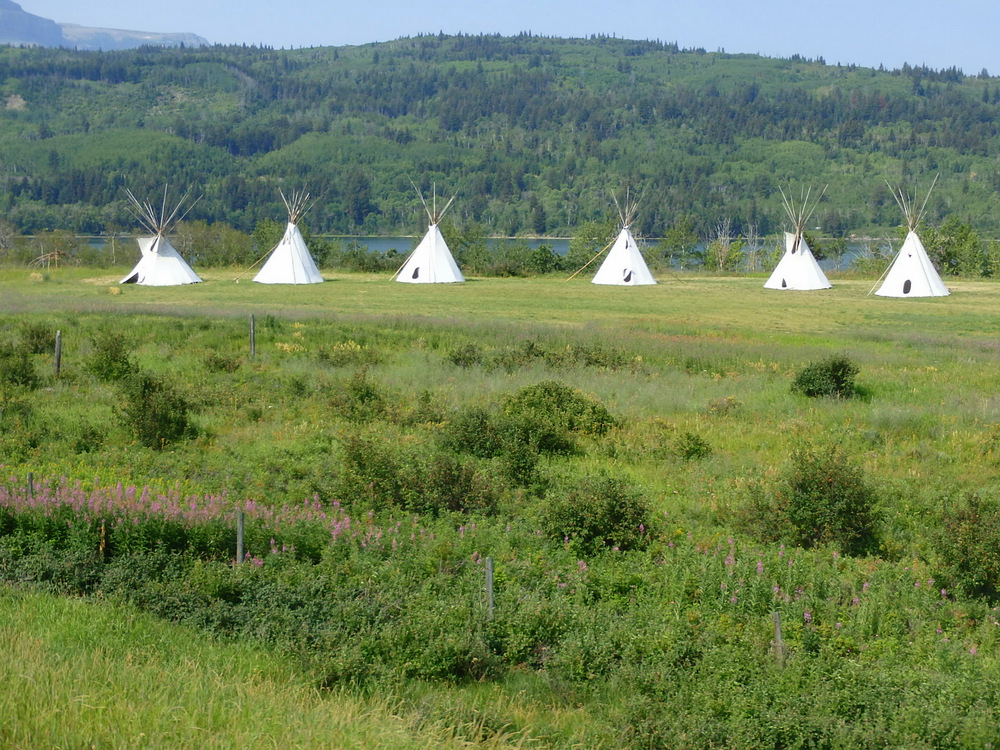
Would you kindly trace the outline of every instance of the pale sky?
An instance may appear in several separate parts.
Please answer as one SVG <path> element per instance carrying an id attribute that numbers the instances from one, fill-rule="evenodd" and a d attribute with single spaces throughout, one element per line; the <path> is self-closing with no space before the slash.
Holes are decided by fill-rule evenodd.
<path id="1" fill-rule="evenodd" d="M 995 38 L 1000 27 L 1000 3 L 995 0 L 667 0 L 462 0 L 247 0 L 239 2 L 212 2 L 204 0 L 102 0 L 94 3 L 77 0 L 16 0 L 25 11 L 57 21 L 92 26 L 158 32 L 192 32 L 214 43 L 261 44 L 278 48 L 362 44 L 424 33 L 499 33 L 506 36 L 528 31 L 545 36 L 576 37 L 604 34 L 633 39 L 658 39 L 690 47 L 787 57 L 796 53 L 809 58 L 823 57 L 828 64 L 855 63 L 863 66 L 897 68 L 905 62 L 940 69 L 956 66 L 972 76 L 985 68 L 1000 76 L 1000 44 Z"/>

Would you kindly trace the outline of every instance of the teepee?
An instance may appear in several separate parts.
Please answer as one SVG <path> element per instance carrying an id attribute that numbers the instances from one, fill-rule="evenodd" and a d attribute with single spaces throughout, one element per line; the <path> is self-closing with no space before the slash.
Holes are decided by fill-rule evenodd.
<path id="1" fill-rule="evenodd" d="M 781 190 L 785 213 L 795 229 L 794 233 L 785 232 L 785 251 L 764 287 L 768 289 L 805 291 L 831 288 L 830 284 L 808 246 L 804 236 L 804 228 L 819 202 L 825 190 L 810 204 L 811 188 L 803 191 L 797 204 Z"/>
<path id="2" fill-rule="evenodd" d="M 923 217 L 928 199 L 936 181 L 936 176 L 919 211 L 915 209 L 915 196 L 910 196 L 902 188 L 896 189 L 890 188 L 907 221 L 908 233 L 895 259 L 886 274 L 883 282 L 875 294 L 888 297 L 915 297 L 946 296 L 950 294 L 933 265 L 916 231 L 917 226 Z"/>
<path id="3" fill-rule="evenodd" d="M 433 189 L 432 206 L 428 206 L 419 190 L 417 191 L 429 218 L 429 226 L 425 235 L 395 276 L 396 281 L 407 283 L 445 283 L 464 282 L 465 280 L 455 261 L 439 228 L 439 223 L 454 200 L 454 195 L 439 213 L 436 208 L 436 188 Z"/>
<path id="4" fill-rule="evenodd" d="M 295 190 L 288 198 L 283 192 L 279 192 L 288 212 L 288 223 L 282 239 L 272 250 L 269 258 L 253 280 L 259 283 L 270 284 L 309 284 L 320 283 L 324 281 L 309 251 L 298 227 L 298 223 L 308 208 L 309 193 Z"/>
<path id="5" fill-rule="evenodd" d="M 621 222 L 621 229 L 605 259 L 592 280 L 593 284 L 610 285 L 652 285 L 657 283 L 649 270 L 647 265 L 630 230 L 638 205 L 638 201 L 630 201 L 627 190 L 624 205 L 620 204 L 617 197 L 613 195 Z"/>
<path id="6" fill-rule="evenodd" d="M 126 190 L 133 214 L 145 230 L 154 235 L 137 238 L 142 257 L 129 274 L 121 280 L 121 284 L 131 283 L 153 286 L 169 286 L 202 282 L 200 278 L 184 260 L 166 237 L 166 233 L 176 221 L 181 221 L 196 201 L 181 214 L 181 210 L 188 194 L 183 195 L 171 213 L 167 213 L 167 190 L 165 186 L 163 199 L 159 213 L 150 202 L 140 202 L 130 190 Z"/>

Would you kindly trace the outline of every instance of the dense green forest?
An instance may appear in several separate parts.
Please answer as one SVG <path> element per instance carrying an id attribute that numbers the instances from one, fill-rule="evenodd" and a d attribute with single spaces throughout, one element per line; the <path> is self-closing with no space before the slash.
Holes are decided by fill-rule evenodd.
<path id="1" fill-rule="evenodd" d="M 322 198 L 307 219 L 312 232 L 385 234 L 418 231 L 426 218 L 410 184 L 460 196 L 451 215 L 456 224 L 494 235 L 567 235 L 586 222 L 605 220 L 614 213 L 609 191 L 628 185 L 643 195 L 635 229 L 644 236 L 663 236 L 680 225 L 706 236 L 724 218 L 740 233 L 753 225 L 763 235 L 782 228 L 779 188 L 806 184 L 829 185 L 813 222 L 828 237 L 884 231 L 902 220 L 885 181 L 925 187 L 940 174 L 926 217 L 933 225 L 953 216 L 989 236 L 998 233 L 1000 79 L 911 66 L 885 71 L 800 58 L 779 59 L 680 49 L 674 44 L 611 38 L 561 39 L 515 36 L 423 36 L 364 46 L 279 50 L 251 47 L 152 49 L 105 53 L 0 47 L 0 218 L 23 234 L 56 229 L 95 234 L 133 228 L 123 189 L 155 197 L 166 184 L 204 195 L 189 218 L 251 231 L 261 220 L 284 218 L 277 188 L 307 186 Z"/>

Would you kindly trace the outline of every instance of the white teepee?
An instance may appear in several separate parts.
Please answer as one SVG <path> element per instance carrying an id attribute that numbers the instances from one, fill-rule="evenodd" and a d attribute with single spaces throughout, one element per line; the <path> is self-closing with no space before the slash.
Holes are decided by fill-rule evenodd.
<path id="1" fill-rule="evenodd" d="M 201 282 L 200 278 L 184 260 L 166 237 L 166 233 L 175 221 L 180 221 L 195 203 L 192 203 L 184 213 L 180 213 L 188 194 L 181 197 L 173 211 L 168 215 L 166 209 L 167 190 L 165 186 L 163 201 L 159 212 L 148 202 L 140 202 L 129 189 L 125 191 L 131 203 L 133 213 L 142 226 L 154 236 L 137 238 L 142 257 L 129 274 L 120 281 L 121 284 L 131 283 L 153 286 L 166 286 L 181 285 Z"/>
<path id="2" fill-rule="evenodd" d="M 915 297 L 946 296 L 950 294 L 933 265 L 916 231 L 917 226 L 922 219 L 933 184 L 918 212 L 914 206 L 914 197 L 901 190 L 890 187 L 907 221 L 908 233 L 883 282 L 875 294 L 888 297 Z"/>
<path id="3" fill-rule="evenodd" d="M 436 187 L 432 199 L 432 206 L 428 207 L 422 195 L 418 192 L 429 219 L 429 227 L 423 238 L 396 274 L 396 281 L 407 283 L 445 283 L 464 282 L 465 280 L 455 261 L 439 228 L 439 222 L 454 200 L 454 195 L 439 213 L 436 208 Z"/>
<path id="4" fill-rule="evenodd" d="M 619 203 L 617 198 L 613 195 L 620 216 L 622 227 L 608 254 L 592 280 L 593 284 L 610 285 L 652 285 L 657 283 L 647 265 L 630 230 L 630 226 L 638 206 L 638 201 L 630 202 L 627 191 L 624 206 Z"/>
<path id="5" fill-rule="evenodd" d="M 288 212 L 288 223 L 282 239 L 272 250 L 269 258 L 255 277 L 253 281 L 266 284 L 309 284 L 320 283 L 324 281 L 308 249 L 297 225 L 306 210 L 309 197 L 308 193 L 296 191 L 287 199 L 283 192 L 280 193 Z"/>
<path id="6" fill-rule="evenodd" d="M 798 205 L 782 191 L 783 204 L 787 215 L 795 229 L 795 233 L 785 232 L 785 252 L 764 286 L 768 289 L 804 291 L 826 289 L 832 287 L 807 244 L 804 235 L 805 226 L 816 207 L 823 193 L 810 205 L 811 188 L 802 193 Z"/>

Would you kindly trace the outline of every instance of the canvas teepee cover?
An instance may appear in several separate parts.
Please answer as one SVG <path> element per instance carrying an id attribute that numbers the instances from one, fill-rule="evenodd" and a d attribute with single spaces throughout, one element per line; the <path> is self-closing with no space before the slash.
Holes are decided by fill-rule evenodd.
<path id="1" fill-rule="evenodd" d="M 592 280 L 593 284 L 612 285 L 651 285 L 657 283 L 650 271 L 629 228 L 639 203 L 629 203 L 626 195 L 624 210 L 615 197 L 622 225 L 621 230 L 608 254 Z"/>
<path id="2" fill-rule="evenodd" d="M 289 200 L 282 192 L 281 196 L 288 210 L 289 220 L 284 234 L 281 240 L 272 250 L 269 258 L 253 280 L 259 283 L 270 284 L 305 284 L 322 283 L 323 279 L 306 245 L 303 237 L 297 225 L 305 211 L 308 193 L 293 193 Z"/>
<path id="3" fill-rule="evenodd" d="M 946 296 L 950 294 L 933 265 L 916 231 L 909 231 L 896 257 L 876 295 L 890 297 L 913 297 Z"/>
<path id="4" fill-rule="evenodd" d="M 893 191 L 894 196 L 902 209 L 907 220 L 909 231 L 882 284 L 874 294 L 889 297 L 913 297 L 946 296 L 950 294 L 933 265 L 916 231 L 916 227 L 923 215 L 927 199 L 919 211 L 914 212 L 914 200 L 901 189 Z"/>
<path id="5" fill-rule="evenodd" d="M 804 236 L 805 225 L 819 201 L 819 197 L 809 208 L 809 189 L 803 193 L 800 201 L 797 205 L 782 192 L 783 201 L 787 215 L 795 227 L 795 233 L 785 232 L 785 252 L 763 287 L 769 289 L 803 291 L 826 289 L 832 287 L 809 248 Z"/>
<path id="6" fill-rule="evenodd" d="M 465 282 L 464 277 L 457 265 L 438 226 L 440 220 L 455 198 L 453 197 L 439 214 L 436 209 L 436 191 L 430 208 L 420 196 L 428 215 L 430 222 L 427 232 L 396 275 L 396 281 L 407 283 L 446 283 Z"/>
<path id="7" fill-rule="evenodd" d="M 166 197 L 167 193 L 165 188 L 163 206 L 158 214 L 151 204 L 139 202 L 130 191 L 126 191 L 137 219 L 153 236 L 141 237 L 137 239 L 141 252 L 141 258 L 129 274 L 120 281 L 121 284 L 134 283 L 139 285 L 160 286 L 182 285 L 201 282 L 200 278 L 184 260 L 165 235 L 177 217 L 187 196 L 182 197 L 169 217 L 166 213 Z"/>

